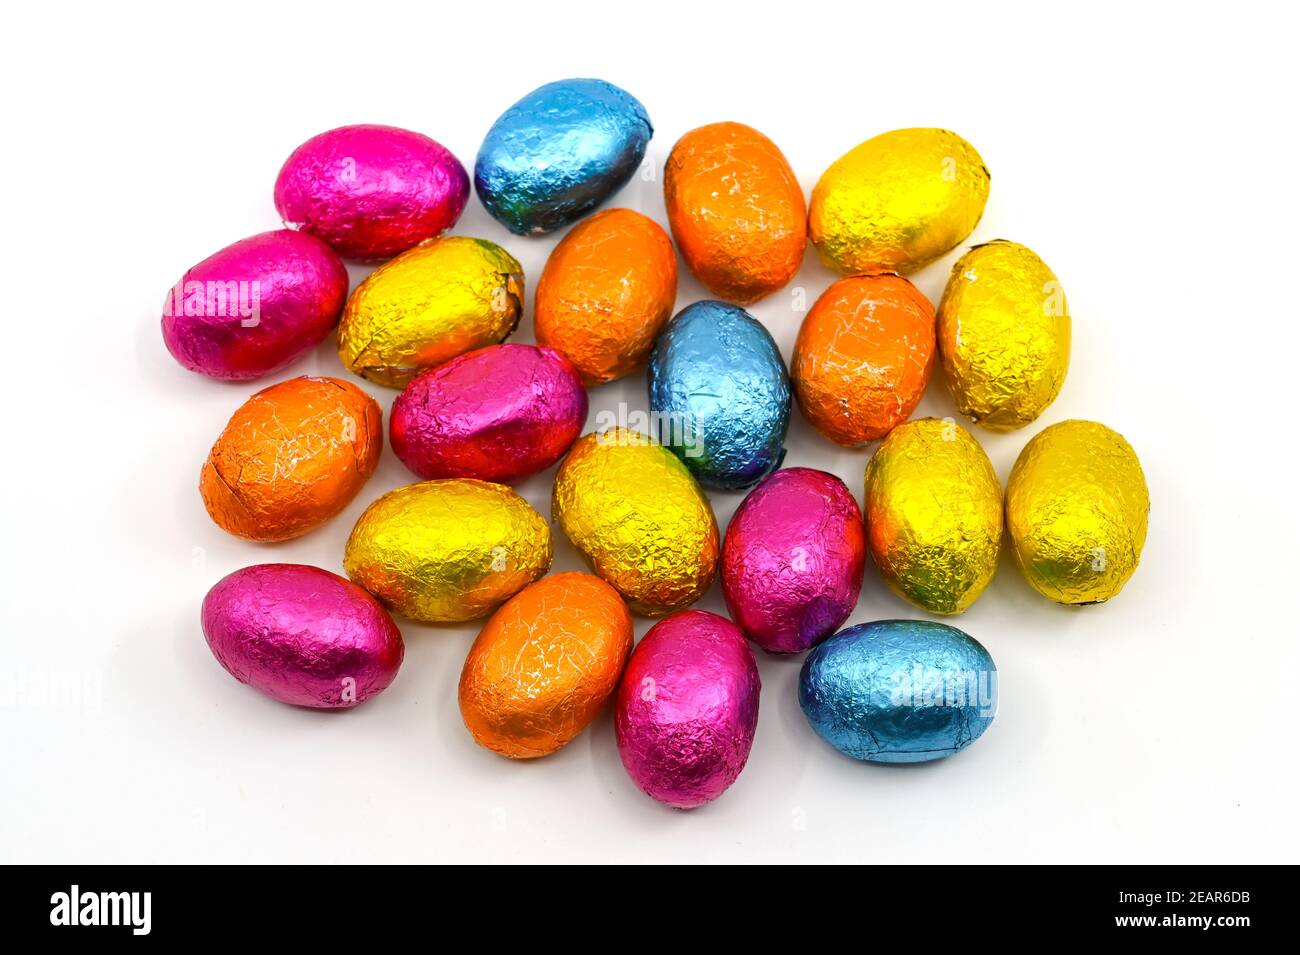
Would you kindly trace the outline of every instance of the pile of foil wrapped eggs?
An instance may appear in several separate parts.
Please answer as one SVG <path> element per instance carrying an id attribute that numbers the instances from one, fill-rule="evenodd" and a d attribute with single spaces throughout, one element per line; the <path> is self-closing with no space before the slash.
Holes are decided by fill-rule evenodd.
<path id="1" fill-rule="evenodd" d="M 314 136 L 288 156 L 273 194 L 286 228 L 240 240 L 192 267 L 169 293 L 162 322 L 165 345 L 183 367 L 219 380 L 248 381 L 279 373 L 335 332 L 343 369 L 398 392 L 388 417 L 389 446 L 419 480 L 375 499 L 353 527 L 341 563 L 347 576 L 293 563 L 251 565 L 216 582 L 202 604 L 202 628 L 214 656 L 233 676 L 284 703 L 321 709 L 357 706 L 392 683 L 403 660 L 403 638 L 390 613 L 428 624 L 486 619 L 466 658 L 458 689 L 463 723 L 479 744 L 510 758 L 544 757 L 570 742 L 613 700 L 618 751 L 633 782 L 656 800 L 684 809 L 715 800 L 743 771 L 756 730 L 761 684 L 751 643 L 772 654 L 804 654 L 798 700 L 813 730 L 845 755 L 872 762 L 918 762 L 952 755 L 982 735 L 996 712 L 996 668 L 986 648 L 960 629 L 928 620 L 884 620 L 842 628 L 857 604 L 868 554 L 892 591 L 932 615 L 964 612 L 993 579 L 1005 533 L 1027 583 L 1060 604 L 1091 604 L 1115 597 L 1138 566 L 1150 503 L 1141 465 L 1125 438 L 1101 424 L 1073 419 L 1043 429 L 1023 448 L 1004 491 L 980 443 L 953 418 L 910 420 L 937 362 L 960 415 L 994 432 L 1026 427 L 1057 397 L 1067 372 L 1072 327 L 1060 281 L 1030 248 L 1001 239 L 969 249 L 956 263 L 937 311 L 906 276 L 958 247 L 980 221 L 991 177 L 972 145 L 945 129 L 902 129 L 870 138 L 829 165 L 807 200 L 787 160 L 767 135 L 729 121 L 688 131 L 671 150 L 662 176 L 669 233 L 637 210 L 602 207 L 641 167 L 653 129 L 642 103 L 610 82 L 579 78 L 551 83 L 524 96 L 491 125 L 473 167 L 473 188 L 490 215 L 520 237 L 571 227 L 550 255 L 532 296 L 536 346 L 506 342 L 525 314 L 525 275 L 508 250 L 489 240 L 450 234 L 470 197 L 471 176 L 453 154 L 426 135 L 383 125 L 346 126 Z M 382 454 L 383 413 L 374 399 L 346 378 L 303 376 L 272 383 L 237 408 L 201 468 L 199 491 L 213 522 L 232 535 L 260 543 L 297 538 L 337 516 L 362 490 Z M 768 330 L 742 307 L 782 289 L 800 268 L 809 240 L 838 278 L 806 312 L 788 366 Z M 836 475 L 783 463 L 793 402 L 814 430 L 844 448 L 880 442 L 866 465 L 863 505 Z M 650 435 L 621 427 L 583 435 L 590 389 L 645 367 Z M 550 522 L 510 487 L 556 464 Z M 590 565 L 590 573 L 550 573 L 555 524 Z M 716 299 L 676 307 L 678 256 Z M 749 490 L 723 534 L 704 489 Z M 719 576 L 730 618 L 689 608 Z M 381 263 L 350 294 L 342 258 Z M 634 646 L 632 613 L 661 618 Z"/>

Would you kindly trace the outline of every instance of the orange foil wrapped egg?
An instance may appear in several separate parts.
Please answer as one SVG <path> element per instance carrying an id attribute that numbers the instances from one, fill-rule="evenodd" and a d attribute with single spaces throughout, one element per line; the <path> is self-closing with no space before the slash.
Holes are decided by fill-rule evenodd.
<path id="1" fill-rule="evenodd" d="M 202 467 L 199 488 L 205 505 L 214 522 L 233 535 L 253 541 L 272 542 L 294 538 L 313 530 L 346 508 L 378 466 L 382 440 L 381 411 L 374 399 L 347 381 L 326 377 L 303 376 L 284 381 L 256 393 L 233 414 Z"/>
<path id="2" fill-rule="evenodd" d="M 617 591 L 598 577 L 580 572 L 549 575 L 526 587 L 499 608 L 482 629 L 468 654 L 459 684 L 459 705 L 464 722 L 477 743 L 502 755 L 519 759 L 545 756 L 564 746 L 591 722 L 614 693 L 632 648 L 633 632 L 631 614 Z"/>
<path id="3" fill-rule="evenodd" d="M 585 385 L 593 386 L 625 376 L 645 362 L 656 338 L 673 313 L 677 287 L 676 257 L 670 239 L 659 225 L 637 211 L 619 208 L 599 212 L 578 223 L 551 252 L 538 285 L 535 304 L 535 333 L 538 344 L 561 353 L 576 367 Z"/>
<path id="4" fill-rule="evenodd" d="M 853 448 L 883 437 L 896 425 L 909 417 L 921 399 L 934 363 L 936 343 L 934 307 L 910 281 L 892 272 L 848 277 L 834 282 L 819 298 L 804 319 L 795 343 L 791 380 L 802 412 L 815 429 L 840 445 Z"/>
<path id="5" fill-rule="evenodd" d="M 689 268 L 714 295 L 739 304 L 751 304 L 787 284 L 799 270 L 807 240 L 806 206 L 802 187 L 781 150 L 761 132 L 740 123 L 719 122 L 688 131 L 675 145 L 666 163 L 664 185 L 666 207 L 672 234 Z"/>

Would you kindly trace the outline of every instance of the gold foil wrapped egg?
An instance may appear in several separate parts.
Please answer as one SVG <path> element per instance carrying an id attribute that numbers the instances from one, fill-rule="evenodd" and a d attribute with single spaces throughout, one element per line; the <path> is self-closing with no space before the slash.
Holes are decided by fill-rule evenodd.
<path id="1" fill-rule="evenodd" d="M 1082 420 L 1069 420 L 1046 428 L 1026 445 L 1012 469 L 1006 492 L 1006 522 L 1018 566 L 1031 586 L 1056 602 L 1075 605 L 1100 603 L 1118 594 L 1136 569 L 1146 538 L 1150 503 L 1146 481 L 1136 453 L 1122 436 L 1101 424 Z"/>
<path id="2" fill-rule="evenodd" d="M 919 128 L 890 131 L 860 144 L 830 165 L 812 191 L 809 213 L 809 237 L 827 266 L 846 274 L 884 270 L 910 273 L 937 259 L 966 239 L 980 220 L 988 196 L 990 177 L 977 151 L 959 135 L 943 129 Z"/>
<path id="3" fill-rule="evenodd" d="M 403 387 L 419 372 L 471 350 L 502 342 L 515 328 L 521 315 L 524 293 L 522 266 L 498 244 L 459 235 L 426 241 L 380 266 L 355 289 L 345 306 L 339 328 L 339 354 L 343 364 L 353 372 L 379 384 L 397 388 Z"/>
<path id="4" fill-rule="evenodd" d="M 276 542 L 298 537 L 325 523 L 349 504 L 376 469 L 382 446 L 381 410 L 375 400 L 350 382 L 328 377 L 303 376 L 287 380 L 257 392 L 234 413 L 213 446 L 201 470 L 199 488 L 206 509 L 216 524 L 233 535 L 257 542 Z"/>
<path id="5" fill-rule="evenodd" d="M 596 573 L 623 594 L 636 612 L 649 616 L 663 615 L 691 604 L 707 590 L 713 578 L 719 555 L 719 531 L 709 502 L 680 458 L 642 434 L 616 427 L 606 432 L 589 434 L 578 441 L 557 472 L 553 493 L 552 514 L 577 550 L 590 562 Z"/>
<path id="6" fill-rule="evenodd" d="M 357 522 L 345 546 L 344 567 L 349 577 L 393 610 L 415 620 L 432 623 L 465 621 L 485 616 L 511 596 L 546 573 L 552 561 L 552 544 L 549 527 L 544 518 L 514 491 L 506 486 L 472 479 L 449 479 L 428 481 L 396 489 L 372 503 Z"/>
<path id="7" fill-rule="evenodd" d="M 738 122 L 718 122 L 687 132 L 674 146 L 666 163 L 664 182 L 665 203 L 673 236 L 689 268 L 714 295 L 739 304 L 751 304 L 788 283 L 801 266 L 807 241 L 806 203 L 801 185 L 780 149 L 761 132 Z"/>
<path id="8" fill-rule="evenodd" d="M 998 240 L 972 248 L 957 261 L 947 284 L 937 315 L 938 345 L 945 377 L 959 411 L 990 431 L 1010 431 L 1035 420 L 1057 396 L 1067 373 L 1072 328 L 1064 293 L 1054 273 L 1032 250 L 1016 243 Z"/>
<path id="9" fill-rule="evenodd" d="M 989 459 L 977 441 L 954 421 L 926 418 L 902 423 L 888 434 L 868 464 L 865 477 L 865 515 L 868 547 L 883 579 L 895 593 L 919 607 L 936 614 L 963 613 L 983 591 L 995 574 L 1002 531 L 1002 497 L 999 482 Z"/>
<path id="10" fill-rule="evenodd" d="M 635 210 L 617 208 L 599 212 L 577 223 L 552 251 L 538 284 L 535 305 L 535 332 L 538 345 L 560 352 L 576 367 L 585 385 L 591 387 L 626 375 L 645 363 L 655 340 L 672 315 L 677 289 L 676 257 L 670 239 L 658 224 Z"/>
<path id="11" fill-rule="evenodd" d="M 488 620 L 469 651 L 459 683 L 459 707 L 466 726 L 479 744 L 502 755 L 519 759 L 545 756 L 564 746 L 591 722 L 614 693 L 633 646 L 632 616 L 617 591 L 598 577 L 581 573 L 560 573 L 544 577 L 516 594 Z"/>

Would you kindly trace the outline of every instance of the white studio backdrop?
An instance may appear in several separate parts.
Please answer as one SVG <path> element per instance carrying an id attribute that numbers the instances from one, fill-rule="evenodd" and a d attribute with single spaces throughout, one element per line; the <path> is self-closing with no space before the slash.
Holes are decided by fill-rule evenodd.
<path id="1" fill-rule="evenodd" d="M 1297 681 L 1295 416 L 1296 70 L 1281 9 L 1081 5 L 1074 14 L 1039 5 L 767 5 L 572 4 L 480 6 L 226 3 L 16 11 L 4 41 L 6 323 L 5 640 L 0 679 L 0 856 L 6 861 L 853 861 L 865 863 L 1019 861 L 1294 861 L 1297 853 L 1295 707 Z M 951 760 L 907 768 L 856 764 L 818 740 L 801 715 L 795 693 L 800 660 L 758 656 L 764 688 L 756 743 L 746 771 L 720 801 L 688 814 L 665 809 L 636 790 L 621 768 L 608 712 L 557 755 L 517 764 L 476 747 L 459 720 L 455 686 L 476 626 L 428 627 L 401 621 L 408 653 L 396 683 L 357 711 L 329 714 L 283 707 L 230 679 L 205 649 L 197 611 L 218 578 L 252 562 L 307 562 L 339 573 L 346 534 L 370 500 L 414 479 L 386 447 L 378 471 L 349 509 L 322 529 L 284 545 L 256 546 L 226 535 L 208 520 L 196 489 L 199 467 L 229 414 L 264 382 L 224 385 L 184 371 L 164 351 L 157 321 L 164 295 L 187 267 L 234 240 L 279 225 L 270 196 L 277 169 L 297 143 L 324 129 L 355 122 L 392 123 L 432 135 L 470 167 L 483 133 L 503 109 L 534 86 L 566 76 L 602 76 L 642 99 L 657 130 L 642 174 L 612 200 L 664 222 L 661 165 L 679 135 L 708 121 L 744 121 L 775 139 L 808 191 L 829 162 L 874 133 L 905 126 L 947 126 L 973 142 L 993 174 L 990 204 L 969 244 L 1002 236 L 1033 247 L 1062 279 L 1074 321 L 1072 365 L 1060 398 L 1027 430 L 999 436 L 973 428 L 1004 481 L 1023 443 L 1048 424 L 1076 416 L 1102 421 L 1125 435 L 1141 456 L 1152 494 L 1151 528 L 1140 570 L 1110 604 L 1067 610 L 1038 596 L 1005 558 L 988 592 L 956 623 L 987 646 L 1000 668 L 1001 712 L 983 739 Z M 834 278 L 811 251 L 792 286 L 752 307 L 788 360 L 804 310 Z M 530 298 L 515 341 L 532 342 L 531 291 L 557 238 L 512 237 L 472 199 L 455 232 L 498 241 L 524 264 Z M 841 450 L 815 434 L 795 411 L 785 463 L 832 470 L 860 497 L 868 450 Z M 871 565 L 852 622 L 923 615 L 888 592 Z M 592 391 L 591 411 L 646 408 L 643 374 Z M 346 376 L 329 342 L 287 372 Z M 935 304 L 960 248 L 913 278 Z M 916 415 L 955 413 L 937 374 Z M 518 489 L 547 515 L 553 468 Z M 677 308 L 708 296 L 683 267 Z M 744 495 L 709 493 L 723 528 Z M 557 530 L 555 571 L 582 567 Z M 388 411 L 395 393 L 355 378 Z M 716 583 L 699 607 L 726 612 Z"/>

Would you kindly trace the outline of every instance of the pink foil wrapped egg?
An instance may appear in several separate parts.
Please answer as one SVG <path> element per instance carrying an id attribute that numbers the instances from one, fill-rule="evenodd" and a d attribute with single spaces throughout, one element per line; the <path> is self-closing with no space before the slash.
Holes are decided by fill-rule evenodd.
<path id="1" fill-rule="evenodd" d="M 858 600 L 864 572 L 865 536 L 862 513 L 847 486 L 832 474 L 808 468 L 789 468 L 775 472 L 748 494 L 730 521 L 724 540 L 721 569 L 724 596 L 731 616 L 755 643 L 773 653 L 796 653 L 810 648 L 833 634 L 851 613 Z"/>
<path id="2" fill-rule="evenodd" d="M 624 673 L 617 696 L 615 727 L 620 758 L 635 784 L 653 798 L 675 808 L 692 809 L 716 799 L 736 780 L 748 758 L 757 726 L 760 680 L 754 657 L 741 631 L 727 619 L 709 612 L 689 610 L 669 615 L 650 629 L 636 647 Z"/>
<path id="3" fill-rule="evenodd" d="M 328 246 L 314 237 L 285 229 L 262 233 L 229 245 L 191 268 L 169 292 L 163 309 L 162 330 L 165 346 L 182 366 L 212 378 L 233 381 L 253 380 L 285 368 L 328 336 L 337 323 L 348 292 L 348 275 L 342 262 Z"/>
<path id="4" fill-rule="evenodd" d="M 391 257 L 451 228 L 462 214 L 469 192 L 468 172 L 450 151 L 425 135 L 395 127 L 379 125 L 351 125 L 318 134 L 299 146 L 282 166 L 275 185 L 275 205 L 286 224 L 321 238 L 345 258 L 367 260 Z"/>
<path id="5" fill-rule="evenodd" d="M 208 593 L 202 604 L 202 627 L 209 646 L 219 663 L 237 679 L 282 702 L 307 707 L 333 709 L 354 707 L 387 687 L 395 677 L 405 653 L 401 633 L 379 602 L 359 586 L 320 568 L 294 564 L 264 564 L 243 568 L 222 579 Z"/>
<path id="6" fill-rule="evenodd" d="M 588 410 L 587 394 L 575 369 L 566 358 L 551 349 L 517 344 L 499 344 L 472 351 L 421 373 L 409 383 L 394 402 L 390 423 L 390 441 L 396 455 L 416 474 L 425 479 L 472 478 L 499 483 L 519 482 L 555 464 L 580 435 Z"/>

